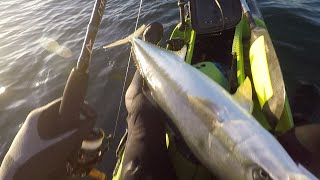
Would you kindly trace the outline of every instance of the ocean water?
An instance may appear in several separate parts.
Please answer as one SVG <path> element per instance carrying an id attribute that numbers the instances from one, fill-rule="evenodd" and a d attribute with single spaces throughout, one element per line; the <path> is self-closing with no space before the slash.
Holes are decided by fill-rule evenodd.
<path id="1" fill-rule="evenodd" d="M 0 1 L 0 160 L 2 160 L 14 137 L 30 111 L 51 101 L 61 96 L 66 81 L 70 71 L 76 64 L 94 3 L 94 0 L 32 0 L 28 1 L 20 0 Z M 316 0 L 259 0 L 258 3 L 272 38 L 279 57 L 289 98 L 292 99 L 294 92 L 300 81 L 308 82 L 320 85 L 320 59 L 318 53 L 320 49 L 320 1 Z M 108 1 L 96 41 L 90 68 L 90 80 L 86 100 L 94 107 L 98 114 L 97 126 L 103 128 L 108 133 L 112 133 L 118 110 L 123 82 L 129 55 L 130 46 L 126 45 L 106 50 L 102 49 L 102 46 L 125 37 L 132 33 L 134 29 L 140 1 L 129 0 L 125 1 L 119 0 L 117 1 Z M 164 40 L 168 38 L 172 29 L 179 20 L 179 14 L 176 0 L 164 0 L 158 1 L 144 0 L 142 7 L 139 25 L 157 21 L 162 23 L 165 29 L 165 35 Z M 99 168 L 111 175 L 114 165 L 115 155 L 114 146 L 105 156 Z M 126 126 L 125 120 L 126 116 L 126 108 L 122 107 L 115 145 L 124 131 Z M 44 48 L 44 42 L 55 40 L 59 45 L 53 43 L 52 46 L 64 49 L 66 53 L 63 57 L 56 53 Z M 134 71 L 134 67 L 131 63 L 129 70 L 129 80 Z"/>

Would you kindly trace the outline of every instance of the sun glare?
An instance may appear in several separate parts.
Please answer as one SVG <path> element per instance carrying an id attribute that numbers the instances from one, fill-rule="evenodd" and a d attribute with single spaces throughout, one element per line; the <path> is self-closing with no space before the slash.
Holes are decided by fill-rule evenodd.
<path id="1" fill-rule="evenodd" d="M 5 87 L 0 87 L 0 95 L 4 93 L 6 89 Z"/>

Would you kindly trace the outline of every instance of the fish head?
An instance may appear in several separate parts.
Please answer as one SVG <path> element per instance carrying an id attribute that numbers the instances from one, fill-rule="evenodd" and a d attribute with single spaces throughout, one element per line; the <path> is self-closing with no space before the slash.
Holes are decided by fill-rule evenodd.
<path id="1" fill-rule="evenodd" d="M 233 155 L 234 153 L 236 159 L 240 162 L 243 168 L 244 174 L 244 179 L 261 180 L 259 179 L 274 180 L 297 180 L 318 179 L 313 175 L 309 171 L 305 169 L 300 165 L 293 161 L 286 151 L 276 139 L 258 123 L 252 123 L 256 120 L 252 118 L 244 121 L 242 120 L 229 121 L 225 122 L 224 127 L 225 131 L 229 132 L 231 137 L 235 138 L 234 140 L 235 144 L 232 149 Z"/>

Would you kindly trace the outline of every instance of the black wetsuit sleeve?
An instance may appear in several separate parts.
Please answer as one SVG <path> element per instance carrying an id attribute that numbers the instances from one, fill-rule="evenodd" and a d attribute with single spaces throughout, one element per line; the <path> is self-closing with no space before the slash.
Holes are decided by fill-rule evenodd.
<path id="1" fill-rule="evenodd" d="M 163 112 L 152 105 L 144 95 L 141 90 L 141 86 L 139 84 L 136 88 L 140 86 L 140 89 L 134 89 L 137 91 L 132 91 L 127 92 L 126 100 L 131 97 L 130 103 L 127 107 L 128 111 L 127 124 L 128 122 L 128 135 L 121 174 L 121 179 L 129 180 L 138 179 L 176 179 L 176 176 L 169 158 L 166 146 L 165 132 L 164 121 L 166 117 Z M 136 81 L 142 81 L 140 74 L 136 73 L 132 83 L 138 84 L 141 82 L 133 82 Z"/>

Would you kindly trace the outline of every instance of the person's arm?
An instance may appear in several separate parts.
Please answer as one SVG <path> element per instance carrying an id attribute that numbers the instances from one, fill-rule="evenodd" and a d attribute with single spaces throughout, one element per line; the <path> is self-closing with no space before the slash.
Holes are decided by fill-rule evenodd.
<path id="1" fill-rule="evenodd" d="M 23 180 L 27 179 L 34 180 L 67 179 L 67 164 L 74 156 L 75 152 L 80 149 L 82 142 L 92 129 L 96 115 L 92 109 L 86 104 L 83 105 L 79 114 L 79 119 L 71 120 L 73 122 L 71 126 L 64 126 L 64 122 L 70 122 L 70 120 L 61 119 L 59 115 L 59 110 L 61 99 L 58 99 L 44 106 L 34 110 L 30 113 L 15 138 L 1 165 L 0 172 L 0 180 Z M 80 119 L 80 113 L 83 118 Z"/>
<path id="2" fill-rule="evenodd" d="M 138 71 L 135 74 L 131 84 L 126 94 L 126 105 L 128 112 L 127 122 L 128 124 L 128 137 L 125 150 L 121 174 L 121 179 L 127 180 L 140 179 L 176 179 L 174 171 L 170 161 L 166 146 L 166 140 L 164 122 L 166 118 L 165 114 L 159 109 L 150 103 L 150 102 L 144 94 L 144 89 L 147 89 L 143 85 L 143 80 Z"/>
<path id="3" fill-rule="evenodd" d="M 125 101 L 128 114 L 127 120 L 128 128 L 128 137 L 125 150 L 121 174 L 121 179 L 129 180 L 138 179 L 176 179 L 174 169 L 170 161 L 166 145 L 166 139 L 164 122 L 167 117 L 163 112 L 152 103 L 150 102 L 151 97 L 147 98 L 148 94 L 148 88 L 138 70 L 136 71 L 132 81 L 126 93 Z M 161 40 L 163 33 L 163 26 L 159 23 L 152 23 L 147 26 L 143 34 L 143 40 L 156 44 Z"/>

